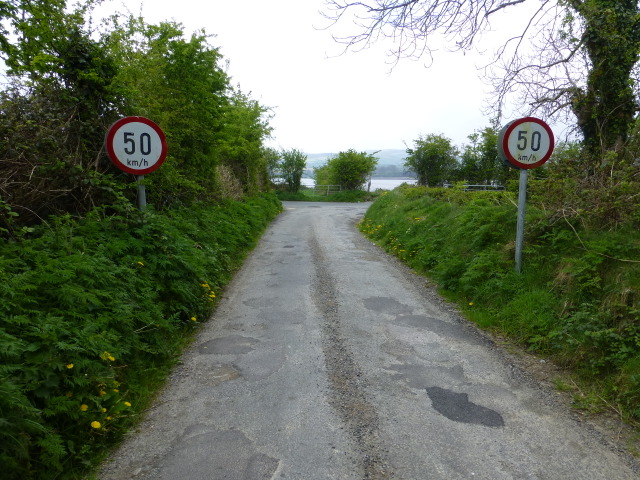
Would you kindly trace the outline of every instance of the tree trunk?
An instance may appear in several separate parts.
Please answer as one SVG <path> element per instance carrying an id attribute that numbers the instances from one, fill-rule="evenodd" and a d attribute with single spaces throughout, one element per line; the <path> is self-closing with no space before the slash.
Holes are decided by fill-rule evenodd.
<path id="1" fill-rule="evenodd" d="M 591 161 L 598 165 L 607 151 L 621 153 L 626 142 L 638 108 L 630 80 L 631 72 L 639 57 L 640 41 L 639 8 L 636 0 L 573 0 L 569 3 L 584 20 L 585 30 L 582 39 L 592 67 L 588 74 L 586 87 L 575 94 L 573 101 L 573 111 L 577 118 L 578 125 L 584 137 L 585 150 Z"/>

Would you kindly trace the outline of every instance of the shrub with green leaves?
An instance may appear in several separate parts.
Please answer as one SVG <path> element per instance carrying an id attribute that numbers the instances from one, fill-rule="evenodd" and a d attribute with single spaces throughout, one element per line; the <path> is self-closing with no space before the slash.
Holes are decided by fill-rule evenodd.
<path id="1" fill-rule="evenodd" d="M 598 384 L 602 396 L 618 406 L 628 416 L 640 419 L 640 243 L 634 223 L 618 224 L 616 230 L 589 228 L 589 219 L 580 222 L 568 217 L 559 222 L 554 211 L 539 210 L 533 205 L 528 206 L 522 275 L 514 271 L 514 250 L 517 210 L 514 194 L 506 192 L 464 192 L 460 190 L 403 186 L 377 199 L 367 213 L 360 226 L 366 235 L 418 271 L 427 274 L 436 281 L 444 293 L 459 302 L 469 317 L 483 327 L 495 329 L 534 350 L 552 356 L 558 363 L 571 368 L 582 377 Z"/>
<path id="2" fill-rule="evenodd" d="M 364 186 L 375 170 L 377 165 L 378 159 L 375 155 L 364 152 L 358 152 L 350 148 L 349 150 L 338 153 L 327 160 L 327 163 L 320 167 L 314 168 L 314 175 L 316 180 L 316 184 L 340 185 L 344 190 L 359 190 Z"/>
<path id="3" fill-rule="evenodd" d="M 203 204 L 158 214 L 150 209 L 143 214 L 122 207 L 116 216 L 100 208 L 81 221 L 63 215 L 16 241 L 0 242 L 0 451 L 3 478 L 78 478 L 107 446 L 116 440 L 133 421 L 177 355 L 192 330 L 209 315 L 219 293 L 270 220 L 281 210 L 280 202 L 271 194 L 219 205 Z"/>

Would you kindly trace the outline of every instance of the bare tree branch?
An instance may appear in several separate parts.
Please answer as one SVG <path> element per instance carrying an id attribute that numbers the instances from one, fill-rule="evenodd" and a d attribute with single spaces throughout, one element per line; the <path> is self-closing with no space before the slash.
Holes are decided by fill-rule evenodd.
<path id="1" fill-rule="evenodd" d="M 486 16 L 488 16 L 498 11 L 513 5 L 524 3 L 527 0 L 513 0 L 515 1 L 505 3 L 505 4 L 500 5 L 487 13 Z"/>

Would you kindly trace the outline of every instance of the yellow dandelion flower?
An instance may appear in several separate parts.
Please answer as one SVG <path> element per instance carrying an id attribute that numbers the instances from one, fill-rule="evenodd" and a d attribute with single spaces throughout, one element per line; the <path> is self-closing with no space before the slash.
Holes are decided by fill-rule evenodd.
<path id="1" fill-rule="evenodd" d="M 101 423 L 97 421 L 92 421 L 91 423 L 91 427 L 95 429 L 100 429 L 101 427 Z"/>
<path id="2" fill-rule="evenodd" d="M 197 321 L 196 317 L 191 317 L 191 321 L 196 322 L 197 322 Z"/>
<path id="3" fill-rule="evenodd" d="M 101 409 L 102 413 L 106 413 L 107 411 L 107 409 L 105 408 L 103 408 Z"/>
<path id="4" fill-rule="evenodd" d="M 104 390 L 100 390 L 99 393 L 100 396 L 102 396 L 106 395 L 106 392 Z"/>
<path id="5" fill-rule="evenodd" d="M 88 409 L 88 405 L 84 404 L 83 404 L 80 406 L 80 410 L 83 411 L 87 411 Z"/>
<path id="6" fill-rule="evenodd" d="M 68 364 L 66 366 L 67 369 L 72 369 L 74 368 L 74 364 L 72 363 Z"/>
<path id="7" fill-rule="evenodd" d="M 109 421 L 113 418 L 111 416 L 107 416 L 106 419 L 107 420 Z"/>
<path id="8" fill-rule="evenodd" d="M 474 302 L 469 302 L 468 304 L 469 306 L 473 306 L 474 304 Z"/>
<path id="9" fill-rule="evenodd" d="M 124 402 L 123 402 L 126 407 L 131 407 L 132 404 L 130 402 L 126 401 Z"/>

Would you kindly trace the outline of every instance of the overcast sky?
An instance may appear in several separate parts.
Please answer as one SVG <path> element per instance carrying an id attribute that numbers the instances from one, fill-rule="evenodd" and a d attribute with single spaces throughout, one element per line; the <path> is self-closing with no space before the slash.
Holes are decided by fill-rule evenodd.
<path id="1" fill-rule="evenodd" d="M 443 134 L 459 145 L 466 143 L 468 135 L 491 124 L 489 117 L 482 114 L 489 88 L 479 80 L 477 68 L 489 59 L 474 55 L 442 51 L 438 53 L 432 66 L 426 69 L 423 62 L 403 60 L 391 71 L 385 52 L 390 45 L 377 45 L 368 50 L 341 54 L 343 47 L 332 39 L 332 34 L 355 32 L 348 23 L 326 30 L 327 22 L 319 12 L 324 9 L 324 0 L 215 0 L 207 2 L 200 0 L 127 0 L 110 0 L 103 9 L 125 11 L 123 3 L 135 14 L 141 12 L 148 24 L 170 19 L 183 24 L 187 34 L 202 28 L 217 36 L 211 41 L 230 62 L 229 71 L 235 84 L 263 105 L 273 108 L 273 139 L 268 144 L 277 148 L 302 150 L 306 153 L 332 153 L 352 148 L 358 150 L 403 149 L 421 134 Z"/>

